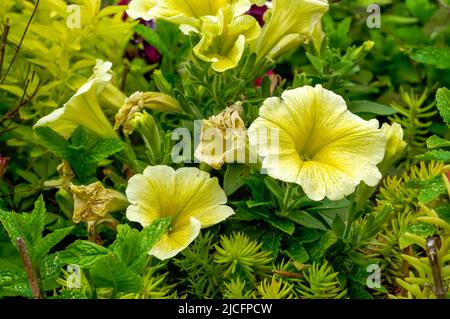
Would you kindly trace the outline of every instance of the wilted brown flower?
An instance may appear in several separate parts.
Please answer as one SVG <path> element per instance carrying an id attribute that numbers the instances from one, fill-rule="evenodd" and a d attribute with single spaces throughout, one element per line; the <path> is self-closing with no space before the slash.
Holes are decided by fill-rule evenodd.
<path id="1" fill-rule="evenodd" d="M 78 223 L 84 221 L 90 222 L 94 221 L 98 221 L 106 217 L 109 213 L 125 209 L 129 204 L 125 196 L 120 192 L 110 189 L 105 188 L 99 181 L 86 186 L 78 186 L 71 184 L 70 189 L 73 195 L 74 203 L 74 207 L 73 222 Z"/>
<path id="2" fill-rule="evenodd" d="M 217 116 L 213 116 L 206 120 L 203 119 L 201 131 L 200 142 L 195 152 L 195 156 L 201 161 L 208 164 L 215 169 L 219 170 L 225 162 L 237 162 L 235 161 L 245 162 L 246 156 L 247 134 L 245 124 L 240 115 L 242 111 L 242 106 L 238 103 L 229 107 Z"/>

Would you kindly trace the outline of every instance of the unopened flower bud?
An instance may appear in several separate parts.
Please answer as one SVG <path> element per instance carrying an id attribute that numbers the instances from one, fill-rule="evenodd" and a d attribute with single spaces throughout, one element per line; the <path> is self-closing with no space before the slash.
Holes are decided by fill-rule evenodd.
<path id="1" fill-rule="evenodd" d="M 381 129 L 386 137 L 386 147 L 385 156 L 382 162 L 378 166 L 382 173 L 386 173 L 392 165 L 396 162 L 402 157 L 407 146 L 407 143 L 403 141 L 403 131 L 401 125 L 397 123 L 393 123 L 391 127 L 388 123 L 384 123 Z"/>
<path id="2" fill-rule="evenodd" d="M 136 92 L 126 99 L 124 104 L 117 114 L 116 117 L 115 129 L 117 130 L 120 126 L 124 127 L 124 132 L 127 136 L 132 133 L 129 126 L 130 121 L 132 120 L 135 114 L 141 111 L 145 108 L 151 109 L 156 111 L 177 113 L 182 111 L 181 107 L 175 99 L 166 94 L 158 92 Z"/>

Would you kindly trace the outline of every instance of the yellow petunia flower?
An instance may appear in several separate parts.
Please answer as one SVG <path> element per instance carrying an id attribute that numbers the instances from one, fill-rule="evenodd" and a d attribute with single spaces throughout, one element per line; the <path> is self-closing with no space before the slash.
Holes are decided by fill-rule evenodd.
<path id="1" fill-rule="evenodd" d="M 200 18 L 208 16 L 218 16 L 220 10 L 227 7 L 231 7 L 236 17 L 237 16 L 243 14 L 251 7 L 252 1 L 248 0 L 168 0 L 133 0 L 129 5 L 127 12 L 133 19 L 141 18 L 146 20 L 155 19 L 162 19 L 180 25 L 189 25 L 195 27 L 199 25 Z"/>
<path id="2" fill-rule="evenodd" d="M 127 198 L 131 204 L 127 210 L 127 218 L 132 221 L 138 222 L 145 227 L 149 225 L 154 221 L 163 217 L 171 217 L 171 225 L 169 230 L 151 250 L 149 254 L 163 260 L 174 256 L 184 249 L 198 236 L 200 229 L 214 225 L 234 214 L 233 209 L 226 205 L 227 197 L 219 185 L 217 178 L 210 178 L 209 174 L 196 168 L 182 168 L 175 170 L 168 166 L 150 166 L 145 169 L 143 174 L 134 175 L 129 181 L 126 191 Z"/>
<path id="3" fill-rule="evenodd" d="M 273 0 L 273 9 L 266 15 L 269 17 L 256 44 L 255 49 L 259 59 L 263 59 L 265 57 L 269 59 L 276 59 L 278 56 L 287 51 L 309 41 L 317 29 L 323 15 L 327 11 L 329 6 L 327 0 Z"/>
<path id="4" fill-rule="evenodd" d="M 133 20 L 143 19 L 147 21 L 151 20 L 153 18 L 149 15 L 149 11 L 156 5 L 156 0 L 132 0 L 128 5 L 128 10 L 127 8 L 126 12 Z"/>
<path id="5" fill-rule="evenodd" d="M 47 126 L 67 138 L 71 135 L 75 128 L 81 125 L 93 133 L 100 137 L 109 138 L 117 137 L 111 124 L 102 110 L 102 106 L 116 109 L 117 112 L 120 107 L 112 106 L 112 104 L 123 105 L 125 97 L 121 91 L 117 89 L 109 82 L 112 77 L 109 71 L 111 67 L 111 63 L 98 60 L 93 74 L 85 84 L 60 108 L 53 111 L 53 112 L 42 118 L 35 124 L 35 127 L 43 126 Z"/>
<path id="6" fill-rule="evenodd" d="M 193 49 L 194 54 L 201 60 L 212 63 L 212 68 L 218 72 L 223 72 L 237 66 L 243 54 L 246 45 L 257 38 L 260 33 L 260 27 L 256 19 L 248 15 L 244 15 L 235 17 L 230 8 L 220 10 L 219 20 L 204 18 L 200 27 L 201 39 L 197 45 Z"/>
<path id="7" fill-rule="evenodd" d="M 363 181 L 370 186 L 375 186 L 382 177 L 377 165 L 383 160 L 387 138 L 379 128 L 379 124 L 377 120 L 366 121 L 348 111 L 344 98 L 318 85 L 314 87 L 307 86 L 283 92 L 281 99 L 276 97 L 270 98 L 265 101 L 259 112 L 259 116 L 251 126 L 248 133 L 251 145 L 255 147 L 258 153 L 263 159 L 262 166 L 271 177 L 284 181 L 301 185 L 306 195 L 313 200 L 319 201 L 327 197 L 332 200 L 338 200 L 354 192 L 355 188 Z M 261 131 L 277 131 L 278 141 L 261 138 Z M 272 147 L 276 141 L 278 147 Z"/>

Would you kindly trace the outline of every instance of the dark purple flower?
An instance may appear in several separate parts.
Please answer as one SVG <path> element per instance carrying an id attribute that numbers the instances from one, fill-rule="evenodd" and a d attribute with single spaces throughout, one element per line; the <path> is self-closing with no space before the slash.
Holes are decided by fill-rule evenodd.
<path id="1" fill-rule="evenodd" d="M 153 64 L 153 63 L 157 63 L 160 61 L 161 55 L 154 47 L 144 42 L 144 58 L 149 62 Z"/>
<path id="2" fill-rule="evenodd" d="M 262 26 L 265 24 L 264 18 L 264 15 L 268 8 L 266 5 L 264 5 L 260 7 L 256 5 L 252 5 L 252 6 L 248 12 L 246 13 L 252 16 L 257 20 L 261 27 Z"/>

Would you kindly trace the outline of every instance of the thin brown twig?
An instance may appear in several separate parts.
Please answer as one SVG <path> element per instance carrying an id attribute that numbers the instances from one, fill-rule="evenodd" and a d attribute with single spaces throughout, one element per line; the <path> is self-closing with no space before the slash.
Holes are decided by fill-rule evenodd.
<path id="1" fill-rule="evenodd" d="M 0 80 L 0 84 L 3 84 L 6 79 L 6 78 L 14 63 L 20 49 L 22 45 L 28 30 L 35 15 L 40 1 L 41 0 L 37 0 L 33 11 L 31 16 L 27 23 L 26 27 L 23 33 L 20 41 L 18 46 L 17 47 L 12 59 L 1 81 Z"/>
<path id="2" fill-rule="evenodd" d="M 289 278 L 302 278 L 304 277 L 303 274 L 296 273 L 290 272 L 279 270 L 275 270 L 274 273 L 281 276 Z"/>
<path id="3" fill-rule="evenodd" d="M 20 110 L 22 108 L 28 104 L 36 95 L 39 89 L 41 84 L 41 83 L 40 79 L 35 89 L 31 95 L 27 95 L 28 87 L 34 78 L 35 72 L 33 72 L 31 76 L 31 79 L 27 79 L 25 83 L 24 90 L 19 103 L 15 108 L 9 111 L 4 115 L 0 118 L 0 125 L 2 125 L 5 121 L 9 120 L 13 120 L 16 115 Z M 10 121 L 0 132 L 0 135 L 4 134 L 5 132 L 10 131 L 9 126 L 14 122 Z M 27 73 L 27 78 L 29 77 L 29 73 L 31 67 L 30 64 Z"/>
<path id="4" fill-rule="evenodd" d="M 16 239 L 16 243 L 25 269 L 32 292 L 33 299 L 42 299 L 42 294 L 40 288 L 39 280 L 35 269 L 33 265 L 28 251 L 24 240 L 21 236 Z"/>
<path id="5" fill-rule="evenodd" d="M 126 85 L 126 81 L 129 71 L 129 67 L 128 63 L 125 63 L 124 66 L 123 74 L 122 75 L 122 79 L 120 87 L 120 90 L 123 92 L 125 92 Z"/>
<path id="6" fill-rule="evenodd" d="M 446 289 L 444 287 L 440 261 L 439 260 L 439 251 L 441 244 L 441 240 L 439 236 L 433 236 L 428 238 L 426 242 L 426 249 L 431 268 L 433 277 L 435 284 L 435 294 L 438 299 L 446 299 L 447 293 Z"/>
<path id="7" fill-rule="evenodd" d="M 5 53 L 7 42 L 7 40 L 9 33 L 10 28 L 9 19 L 7 19 L 5 25 L 4 23 L 4 28 L 2 34 L 2 40 L 0 44 L 0 78 L 2 73 L 4 60 Z"/>

